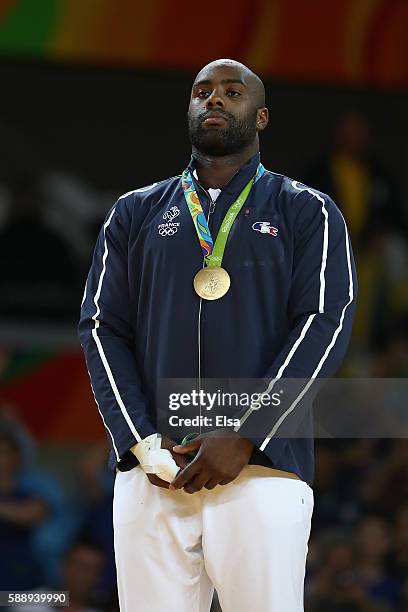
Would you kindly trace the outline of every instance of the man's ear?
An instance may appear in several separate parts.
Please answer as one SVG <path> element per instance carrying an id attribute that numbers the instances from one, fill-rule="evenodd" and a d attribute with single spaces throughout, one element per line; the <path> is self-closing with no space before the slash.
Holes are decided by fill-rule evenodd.
<path id="1" fill-rule="evenodd" d="M 269 120 L 269 113 L 268 109 L 265 107 L 257 110 L 257 121 L 256 123 L 257 131 L 261 131 L 265 129 L 267 127 Z"/>

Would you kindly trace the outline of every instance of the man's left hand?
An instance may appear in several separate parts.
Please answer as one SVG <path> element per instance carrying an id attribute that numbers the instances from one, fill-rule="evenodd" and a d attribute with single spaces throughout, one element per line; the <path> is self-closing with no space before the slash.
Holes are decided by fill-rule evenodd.
<path id="1" fill-rule="evenodd" d="M 224 485 L 234 480 L 249 461 L 254 445 L 250 440 L 241 437 L 235 432 L 231 430 L 218 430 L 198 436 L 183 446 L 179 445 L 172 447 L 175 453 L 185 454 L 198 451 L 196 457 L 182 470 L 178 474 L 168 488 L 172 490 L 184 488 L 187 493 L 194 493 L 199 491 L 204 487 L 210 490 L 214 488 L 217 484 Z"/>

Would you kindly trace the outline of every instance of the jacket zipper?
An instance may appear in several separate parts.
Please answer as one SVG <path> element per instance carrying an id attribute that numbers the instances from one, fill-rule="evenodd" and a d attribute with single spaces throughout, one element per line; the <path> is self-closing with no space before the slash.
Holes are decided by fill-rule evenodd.
<path id="1" fill-rule="evenodd" d="M 202 306 L 203 298 L 200 297 L 198 317 L 197 335 L 198 345 L 198 372 L 199 392 L 201 389 L 201 320 Z M 203 188 L 209 199 L 209 208 L 207 218 L 207 223 L 209 227 L 210 215 L 214 212 L 216 203 L 217 202 L 213 201 L 209 193 Z M 199 432 L 201 435 L 201 402 L 199 405 L 199 413 L 200 419 Z M 203 258 L 203 267 L 204 269 L 205 263 Z"/>

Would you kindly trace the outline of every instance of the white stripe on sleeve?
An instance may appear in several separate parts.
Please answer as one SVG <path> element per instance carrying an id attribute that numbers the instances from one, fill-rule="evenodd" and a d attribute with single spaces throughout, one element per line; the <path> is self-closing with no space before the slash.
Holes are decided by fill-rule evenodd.
<path id="1" fill-rule="evenodd" d="M 99 301 L 106 269 L 106 262 L 109 252 L 106 237 L 106 231 L 116 210 L 116 206 L 103 226 L 104 242 L 104 251 L 102 261 L 103 265 L 96 293 L 94 297 L 94 302 L 96 307 L 96 311 L 92 318 L 95 322 L 95 326 L 92 330 L 92 335 L 95 341 L 102 362 L 115 397 L 123 415 L 132 433 L 139 443 L 142 439 L 135 427 L 125 406 L 118 389 L 99 337 L 97 331 L 100 325 L 98 317 L 100 313 Z"/>
<path id="2" fill-rule="evenodd" d="M 324 313 L 325 295 L 325 274 L 327 261 L 328 245 L 328 213 L 325 204 L 325 200 L 311 189 L 298 187 L 298 182 L 293 180 L 292 185 L 296 190 L 309 192 L 321 202 L 322 206 L 322 213 L 324 217 L 324 228 L 322 252 L 322 256 L 320 269 L 319 308 L 319 313 Z M 308 318 L 305 323 L 297 340 L 293 345 L 281 367 L 279 369 L 276 376 L 269 384 L 264 394 L 269 395 L 273 389 L 276 382 L 282 377 L 283 373 L 290 362 L 297 349 L 303 340 L 316 314 L 311 314 Z M 240 424 L 233 429 L 238 432 L 255 408 L 250 406 L 244 415 L 240 418 Z"/>
<path id="3" fill-rule="evenodd" d="M 351 262 L 349 241 L 347 228 L 343 217 L 343 221 L 345 226 L 345 244 L 347 259 L 349 278 L 349 299 L 345 306 L 343 307 L 338 326 L 334 332 L 332 339 L 325 351 L 310 379 L 300 394 L 287 410 L 283 413 L 265 439 L 260 448 L 261 452 L 264 450 L 284 420 L 294 409 L 306 393 L 316 378 L 334 345 L 342 329 L 346 310 L 352 302 L 354 298 L 354 293 L 353 280 L 351 266 Z"/>

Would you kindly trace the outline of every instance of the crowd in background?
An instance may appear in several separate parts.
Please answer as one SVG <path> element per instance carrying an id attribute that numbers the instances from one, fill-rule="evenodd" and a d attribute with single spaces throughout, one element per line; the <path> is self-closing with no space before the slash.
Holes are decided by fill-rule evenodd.
<path id="1" fill-rule="evenodd" d="M 357 440 L 326 439 L 316 442 L 315 506 L 305 588 L 307 612 L 408 612 L 408 440 L 375 439 Z M 84 452 L 76 475 L 77 489 L 68 494 L 56 476 L 37 464 L 35 442 L 7 405 L 0 408 L 0 590 L 56 588 L 70 591 L 72 611 L 115 611 L 117 606 L 112 526 L 112 495 L 113 475 L 106 470 L 106 445 L 97 445 Z M 341 374 L 358 377 L 406 377 L 408 373 L 408 206 L 396 186 L 398 177 L 393 177 L 377 163 L 372 140 L 372 129 L 363 115 L 349 111 L 339 118 L 330 151 L 296 178 L 331 195 L 342 210 L 349 227 L 359 276 L 359 299 L 351 347 Z M 0 317 L 33 321 L 75 322 L 92 249 L 105 213 L 114 200 L 114 195 L 96 192 L 76 177 L 53 172 L 39 177 L 25 173 L 0 186 Z"/>
<path id="2" fill-rule="evenodd" d="M 112 513 L 112 500 L 114 475 L 106 469 L 107 449 L 104 443 L 92 446 L 84 455 L 77 474 L 75 490 L 68 493 L 56 475 L 38 465 L 36 458 L 36 445 L 29 433 L 8 406 L 3 406 L 0 411 L 0 590 L 8 591 L 31 590 L 48 591 L 54 589 L 70 592 L 70 609 L 79 612 L 98 610 L 117 610 L 116 579 L 113 548 Z M 33 610 L 49 610 L 48 606 L 38 606 Z"/>

